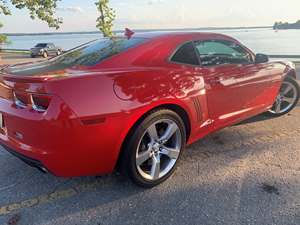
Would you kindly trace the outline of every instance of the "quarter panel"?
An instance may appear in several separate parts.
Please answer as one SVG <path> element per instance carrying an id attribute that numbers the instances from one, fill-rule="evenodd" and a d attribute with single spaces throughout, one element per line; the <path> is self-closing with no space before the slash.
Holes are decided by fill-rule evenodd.
<path id="1" fill-rule="evenodd" d="M 193 70 L 195 69 L 182 66 L 160 68 L 138 68 L 135 70 L 108 72 L 99 72 L 94 74 L 49 82 L 47 89 L 53 93 L 57 93 L 75 113 L 79 118 L 104 117 L 102 118 L 121 117 L 126 117 L 127 125 L 123 124 L 125 132 L 120 139 L 124 139 L 131 126 L 142 116 L 154 108 L 167 104 L 178 105 L 186 111 L 191 121 L 191 136 L 198 131 L 201 126 L 208 118 L 206 95 L 203 77 Z"/>

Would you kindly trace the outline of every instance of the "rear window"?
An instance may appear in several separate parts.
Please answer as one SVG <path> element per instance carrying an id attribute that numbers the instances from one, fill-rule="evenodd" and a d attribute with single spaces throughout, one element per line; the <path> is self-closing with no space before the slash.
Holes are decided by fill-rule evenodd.
<path id="1" fill-rule="evenodd" d="M 56 57 L 51 60 L 51 64 L 55 63 L 59 65 L 71 66 L 75 65 L 88 66 L 93 66 L 110 57 L 116 55 L 145 41 L 147 39 L 139 38 L 126 39 L 124 38 L 118 38 L 116 39 L 104 39 L 90 43 L 69 51 L 61 56 Z"/>
<path id="2" fill-rule="evenodd" d="M 34 76 L 43 73 L 50 73 L 54 71 L 63 70 L 70 67 L 75 66 L 93 66 L 110 57 L 118 54 L 130 48 L 132 48 L 146 41 L 148 39 L 140 38 L 136 38 L 128 39 L 122 38 L 118 38 L 113 40 L 109 39 L 103 39 L 85 44 L 69 51 L 61 55 L 40 63 L 32 64 L 10 67 L 7 72 L 14 75 L 27 76 Z"/>

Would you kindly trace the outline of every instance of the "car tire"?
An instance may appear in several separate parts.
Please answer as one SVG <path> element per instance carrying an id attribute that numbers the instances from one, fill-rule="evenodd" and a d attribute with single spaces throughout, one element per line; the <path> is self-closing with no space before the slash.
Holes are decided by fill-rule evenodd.
<path id="1" fill-rule="evenodd" d="M 48 53 L 46 52 L 43 53 L 43 58 L 48 58 Z"/>
<path id="2" fill-rule="evenodd" d="M 57 56 L 61 55 L 61 50 L 58 50 L 56 54 Z"/>
<path id="3" fill-rule="evenodd" d="M 286 77 L 283 82 L 278 95 L 275 102 L 273 106 L 266 114 L 267 115 L 273 117 L 279 117 L 284 115 L 288 113 L 295 108 L 299 101 L 300 95 L 300 89 L 299 85 L 295 79 L 291 77 Z"/>
<path id="4" fill-rule="evenodd" d="M 120 172 L 127 176 L 136 184 L 145 188 L 151 188 L 162 183 L 173 174 L 180 159 L 186 143 L 186 132 L 184 123 L 180 116 L 173 111 L 165 109 L 162 109 L 151 112 L 148 116 L 135 126 L 123 145 L 123 149 L 120 160 Z M 152 138 L 156 136 L 158 138 Z"/>
<path id="5" fill-rule="evenodd" d="M 31 58 L 35 58 L 35 55 L 31 54 Z"/>

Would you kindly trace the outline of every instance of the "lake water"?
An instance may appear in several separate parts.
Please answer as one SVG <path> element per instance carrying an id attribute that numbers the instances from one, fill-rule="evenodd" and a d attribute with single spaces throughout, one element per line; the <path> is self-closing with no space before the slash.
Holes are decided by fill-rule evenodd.
<path id="1" fill-rule="evenodd" d="M 208 32 L 214 32 L 226 34 L 232 36 L 236 38 L 255 52 L 270 54 L 279 54 L 300 55 L 300 30 L 285 30 L 275 31 L 271 29 L 240 29 L 238 30 L 211 30 Z M 94 40 L 102 36 L 99 34 L 65 34 L 53 35 L 21 36 L 11 36 L 9 37 L 11 44 L 3 48 L 20 49 L 29 49 L 39 42 L 52 42 L 66 50 L 72 48 L 89 41 Z"/>

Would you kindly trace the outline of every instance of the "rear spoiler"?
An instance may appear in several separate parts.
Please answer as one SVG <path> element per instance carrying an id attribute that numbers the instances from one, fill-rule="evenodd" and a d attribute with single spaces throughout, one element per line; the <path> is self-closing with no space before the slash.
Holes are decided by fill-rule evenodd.
<path id="1" fill-rule="evenodd" d="M 124 35 L 129 39 L 127 40 L 131 39 L 131 37 L 136 33 L 128 28 L 125 28 L 125 32 Z"/>
<path id="2" fill-rule="evenodd" d="M 4 71 L 0 71 L 0 75 L 2 79 L 3 80 L 12 82 L 25 83 L 42 83 L 47 81 L 54 77 L 53 76 L 37 77 L 27 76 L 29 77 L 23 76 L 23 77 L 15 75 L 11 75 L 6 73 L 1 73 Z"/>

